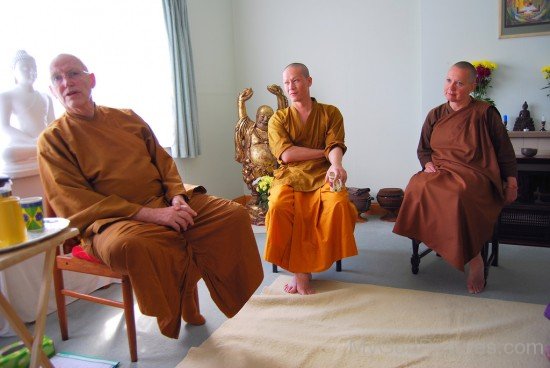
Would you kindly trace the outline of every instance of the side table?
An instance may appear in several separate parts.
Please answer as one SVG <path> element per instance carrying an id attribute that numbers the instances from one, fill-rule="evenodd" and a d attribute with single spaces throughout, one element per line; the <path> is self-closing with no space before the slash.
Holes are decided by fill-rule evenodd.
<path id="1" fill-rule="evenodd" d="M 80 234 L 77 229 L 67 227 L 69 222 L 64 219 L 51 219 L 45 218 L 45 232 L 31 235 L 28 241 L 17 245 L 10 249 L 0 249 L 0 271 L 41 253 L 45 253 L 42 275 L 42 279 L 39 294 L 34 332 L 32 335 L 4 295 L 0 292 L 0 311 L 9 322 L 13 329 L 20 337 L 31 352 L 30 368 L 41 366 L 51 368 L 53 367 L 41 348 L 45 327 L 47 307 L 52 278 L 56 247 L 65 241 Z"/>

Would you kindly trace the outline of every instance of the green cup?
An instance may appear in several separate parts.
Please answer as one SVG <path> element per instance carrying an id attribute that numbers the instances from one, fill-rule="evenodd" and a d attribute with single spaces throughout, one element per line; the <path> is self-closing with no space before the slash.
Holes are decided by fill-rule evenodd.
<path id="1" fill-rule="evenodd" d="M 22 198 L 20 202 L 26 227 L 28 231 L 44 231 L 44 223 L 43 204 L 42 197 L 36 197 L 32 197 Z"/>

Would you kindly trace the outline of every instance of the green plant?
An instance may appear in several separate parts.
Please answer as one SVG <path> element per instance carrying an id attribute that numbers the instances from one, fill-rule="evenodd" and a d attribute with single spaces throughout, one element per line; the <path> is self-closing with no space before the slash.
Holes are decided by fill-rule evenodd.
<path id="1" fill-rule="evenodd" d="M 273 176 L 262 176 L 253 181 L 253 185 L 255 185 L 256 191 L 258 194 L 257 204 L 263 208 L 268 208 L 269 198 L 269 193 L 273 179 Z"/>

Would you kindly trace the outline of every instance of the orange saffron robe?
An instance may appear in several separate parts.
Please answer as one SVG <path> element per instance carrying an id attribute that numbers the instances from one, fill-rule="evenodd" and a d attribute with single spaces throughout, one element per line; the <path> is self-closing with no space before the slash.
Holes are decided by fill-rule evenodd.
<path id="1" fill-rule="evenodd" d="M 181 323 L 183 296 L 192 294 L 199 278 L 203 278 L 213 299 L 222 312 L 229 317 L 236 314 L 264 279 L 261 261 L 246 209 L 239 204 L 204 194 L 205 190 L 186 191 L 173 160 L 159 144 L 149 126 L 132 111 L 96 106 L 94 118 L 85 119 L 67 113 L 47 127 L 38 140 L 40 174 L 48 200 L 57 215 L 70 219 L 71 225 L 80 229 L 87 252 L 92 253 L 113 269 L 129 275 L 139 307 L 143 314 L 156 317 L 162 334 L 174 338 L 178 337 Z M 191 207 L 198 213 L 192 226 L 180 233 L 168 227 L 130 220 L 142 207 L 159 208 L 168 206 L 175 195 L 187 195 Z"/>
<path id="2" fill-rule="evenodd" d="M 330 165 L 328 154 L 334 147 L 341 147 L 345 153 L 343 117 L 337 107 L 318 103 L 313 99 L 313 108 L 306 122 L 302 123 L 297 110 L 291 107 L 277 111 L 270 120 L 268 126 L 269 145 L 274 156 L 278 159 L 280 166 L 274 172 L 274 178 L 269 198 L 269 208 L 266 218 L 267 233 L 265 255 L 265 260 L 294 273 L 320 272 L 328 269 L 335 261 L 358 254 L 353 232 L 357 216 L 357 210 L 349 200 L 347 190 L 343 189 L 339 192 L 331 192 L 329 184 L 325 182 L 325 176 Z M 292 145 L 324 150 L 326 156 L 319 159 L 285 164 L 281 159 L 281 154 Z"/>
<path id="3" fill-rule="evenodd" d="M 398 234 L 419 240 L 443 257 L 446 261 L 459 270 L 480 252 L 485 242 L 489 240 L 492 234 L 494 225 L 504 204 L 503 181 L 510 176 L 517 176 L 516 160 L 513 148 L 497 110 L 486 103 L 472 99 L 469 106 L 454 112 L 447 103 L 431 110 L 425 121 L 419 145 L 418 154 L 422 167 L 431 160 L 437 169 L 435 173 L 419 172 L 412 177 L 406 188 L 404 198 L 393 231 Z"/>

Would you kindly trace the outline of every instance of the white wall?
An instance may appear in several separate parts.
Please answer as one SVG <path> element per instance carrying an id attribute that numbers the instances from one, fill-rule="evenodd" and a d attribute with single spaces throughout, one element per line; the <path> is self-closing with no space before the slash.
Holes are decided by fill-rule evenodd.
<path id="1" fill-rule="evenodd" d="M 489 95 L 496 102 L 496 106 L 502 115 L 508 115 L 508 129 L 512 131 L 515 120 L 521 111 L 523 102 L 527 101 L 536 128 L 540 129 L 541 114 L 550 119 L 550 100 L 546 96 L 549 90 L 540 90 L 546 85 L 541 72 L 542 67 L 550 64 L 550 36 L 543 36 L 499 39 L 499 1 L 495 0 L 490 1 L 468 0 L 457 1 L 449 0 L 422 0 L 421 5 L 422 29 L 421 35 L 422 43 L 422 114 L 425 115 L 435 105 L 444 102 L 442 95 L 443 79 L 450 65 L 459 60 L 470 61 L 484 59 L 490 60 L 498 64 L 498 69 L 494 72 Z"/>
<path id="2" fill-rule="evenodd" d="M 226 0 L 189 0 L 188 5 L 190 31 L 194 61 L 197 93 L 201 152 L 200 157 L 189 159 L 178 159 L 177 162 L 180 173 L 185 182 L 205 185 L 210 194 L 232 199 L 243 195 L 243 183 L 240 164 L 234 162 L 234 152 L 233 133 L 237 118 L 236 102 L 238 94 L 235 83 L 235 72 L 233 34 L 232 3 Z"/>
<path id="3" fill-rule="evenodd" d="M 449 66 L 459 60 L 489 59 L 500 65 L 493 78 L 491 94 L 502 114 L 508 114 L 510 130 L 525 99 L 539 128 L 541 113 L 550 118 L 550 102 L 541 88 L 546 84 L 539 69 L 550 62 L 550 36 L 498 39 L 498 1 L 454 0 L 391 0 L 380 2 L 369 0 L 188 0 L 197 82 L 203 155 L 197 159 L 184 160 L 183 176 L 186 180 L 205 184 L 213 194 L 234 198 L 244 194 L 240 166 L 233 159 L 234 148 L 232 134 L 237 117 L 236 98 L 245 87 L 252 87 L 256 92 L 246 107 L 252 117 L 260 104 L 276 105 L 275 97 L 266 91 L 266 86 L 273 83 L 281 84 L 282 69 L 290 62 L 303 62 L 309 66 L 313 78 L 312 95 L 320 101 L 338 106 L 344 115 L 348 150 L 344 162 L 349 174 L 348 186 L 370 187 L 373 195 L 382 187 L 405 187 L 411 174 L 419 169 L 416 152 L 420 128 L 429 109 L 444 102 L 442 91 L 443 81 Z"/>
<path id="4" fill-rule="evenodd" d="M 273 83 L 282 84 L 282 69 L 291 62 L 302 62 L 307 65 L 313 78 L 312 95 L 320 102 L 333 104 L 339 107 L 344 117 L 348 150 L 343 161 L 349 176 L 348 186 L 369 187 L 375 192 L 380 187 L 403 187 L 418 164 L 414 153 L 418 141 L 416 124 L 420 111 L 420 31 L 419 5 L 417 1 L 385 1 L 383 7 L 373 1 L 355 0 L 338 1 L 326 0 L 234 0 L 234 24 L 237 86 L 239 90 L 250 86 L 256 91 L 247 110 L 254 111 L 261 104 L 276 105 L 274 96 L 266 92 L 266 86 Z"/>

